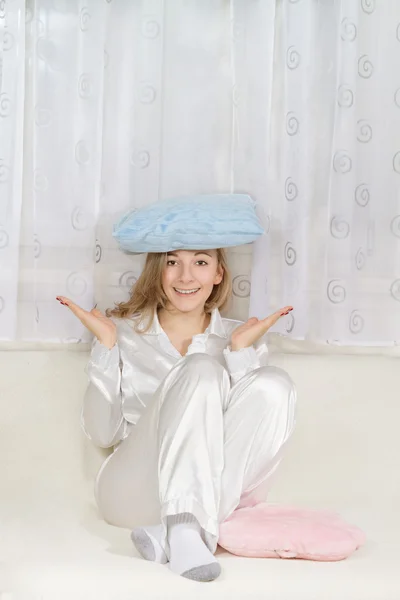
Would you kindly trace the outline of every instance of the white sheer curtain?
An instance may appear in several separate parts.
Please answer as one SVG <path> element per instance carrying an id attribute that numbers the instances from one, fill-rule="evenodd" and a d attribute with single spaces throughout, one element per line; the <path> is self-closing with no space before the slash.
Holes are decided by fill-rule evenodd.
<path id="1" fill-rule="evenodd" d="M 250 313 L 262 317 L 266 309 L 291 303 L 296 308 L 276 329 L 293 338 L 345 345 L 396 345 L 400 342 L 400 3 L 396 0 L 343 0 L 339 2 L 320 2 L 297 0 L 258 4 L 258 14 L 238 0 L 236 4 L 236 28 L 235 47 L 237 100 L 235 107 L 237 127 L 235 173 L 235 186 L 248 190 L 259 202 L 268 235 L 255 244 Z"/>
<path id="2" fill-rule="evenodd" d="M 254 245 L 250 313 L 261 317 L 286 302 L 295 305 L 295 312 L 276 328 L 290 337 L 342 344 L 393 345 L 400 337 L 399 207 L 400 6 L 396 1 L 350 0 L 319 2 L 312 0 L 173 0 L 13 0 L 0 2 L 0 340 L 87 341 L 89 336 L 74 317 L 54 300 L 57 294 L 67 295 L 88 309 L 97 301 L 101 309 L 125 297 L 139 274 L 143 260 L 120 253 L 111 237 L 111 225 L 123 210 L 175 195 L 221 191 L 247 191 L 255 197 L 268 235 Z M 246 319 L 250 288 L 251 247 L 243 247 L 230 251 L 235 296 L 230 315 Z"/>
<path id="3" fill-rule="evenodd" d="M 1 290 L 0 336 L 2 340 L 88 341 L 88 334 L 76 319 L 54 300 L 57 294 L 67 295 L 89 310 L 96 301 L 102 309 L 125 297 L 141 270 L 143 257 L 135 258 L 119 252 L 111 236 L 112 224 L 123 210 L 175 195 L 229 191 L 231 184 L 231 89 L 230 6 L 224 0 L 178 0 L 172 3 L 159 0 L 26 0 L 26 14 L 22 3 L 6 2 L 0 21 L 1 33 L 10 32 L 14 42 L 12 55 L 4 45 L 2 57 L 8 77 L 2 79 L 2 106 L 12 108 L 0 123 L 0 138 L 6 147 L 4 170 L 9 167 L 15 184 L 1 189 L 3 240 L 11 240 L 0 256 L 2 273 Z M 240 271 L 250 251 L 239 249 L 233 262 Z M 26 38 L 25 88 L 14 67 L 17 62 L 23 77 Z M 22 156 L 23 141 L 24 173 L 16 168 Z M 244 294 L 239 290 L 237 300 L 249 294 L 248 288 Z M 25 117 L 24 138 L 21 124 Z"/>
<path id="4" fill-rule="evenodd" d="M 0 2 L 0 339 L 13 339 L 15 331 L 18 291 L 18 269 L 20 250 L 20 225 L 23 178 L 23 131 L 24 99 L 25 47 L 24 22 L 24 0 L 15 0 L 11 11 L 4 1 Z"/>

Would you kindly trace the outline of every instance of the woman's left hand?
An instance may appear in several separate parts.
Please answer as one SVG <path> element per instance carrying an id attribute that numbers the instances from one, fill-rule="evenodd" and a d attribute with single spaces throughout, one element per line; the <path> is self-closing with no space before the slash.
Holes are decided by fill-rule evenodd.
<path id="1" fill-rule="evenodd" d="M 283 316 L 289 314 L 289 312 L 293 310 L 293 306 L 287 306 L 279 310 L 261 321 L 255 317 L 251 318 L 245 323 L 236 328 L 231 335 L 231 347 L 233 351 L 251 346 L 259 339 Z"/>

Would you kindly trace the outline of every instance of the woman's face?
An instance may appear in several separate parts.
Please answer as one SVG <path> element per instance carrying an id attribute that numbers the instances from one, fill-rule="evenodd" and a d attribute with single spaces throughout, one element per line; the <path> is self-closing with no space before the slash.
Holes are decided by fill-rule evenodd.
<path id="1" fill-rule="evenodd" d="M 188 312 L 202 308 L 212 292 L 213 286 L 220 283 L 223 277 L 223 269 L 218 263 L 216 250 L 182 250 L 172 251 L 167 254 L 162 275 L 162 286 L 171 306 L 182 312 Z"/>

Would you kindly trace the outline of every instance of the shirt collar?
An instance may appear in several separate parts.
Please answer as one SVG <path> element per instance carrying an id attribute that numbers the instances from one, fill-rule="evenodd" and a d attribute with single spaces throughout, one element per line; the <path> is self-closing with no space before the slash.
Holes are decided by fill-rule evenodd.
<path id="1" fill-rule="evenodd" d="M 218 308 L 214 308 L 212 311 L 210 324 L 206 330 L 209 334 L 213 334 L 223 338 L 227 338 L 227 334 L 224 326 L 223 321 Z"/>
<path id="2" fill-rule="evenodd" d="M 218 308 L 214 308 L 211 313 L 211 318 L 210 323 L 206 330 L 205 330 L 204 334 L 213 334 L 223 338 L 227 338 L 227 334 L 224 327 L 223 321 Z M 160 324 L 157 313 L 157 310 L 155 310 L 153 316 L 153 321 L 151 326 L 146 333 L 150 335 L 160 335 L 165 333 Z M 139 326 L 139 330 L 143 328 Z"/>

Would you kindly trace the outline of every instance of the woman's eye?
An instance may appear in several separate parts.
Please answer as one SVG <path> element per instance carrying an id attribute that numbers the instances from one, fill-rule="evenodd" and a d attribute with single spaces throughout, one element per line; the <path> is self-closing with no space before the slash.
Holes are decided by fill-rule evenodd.
<path id="1" fill-rule="evenodd" d="M 203 260 L 199 260 L 198 262 L 197 260 L 197 264 L 202 263 L 203 265 L 207 265 L 208 264 L 207 262 Z M 168 267 L 169 265 L 170 267 L 171 263 L 175 263 L 176 265 L 176 261 L 174 260 L 168 260 L 167 263 Z"/>

